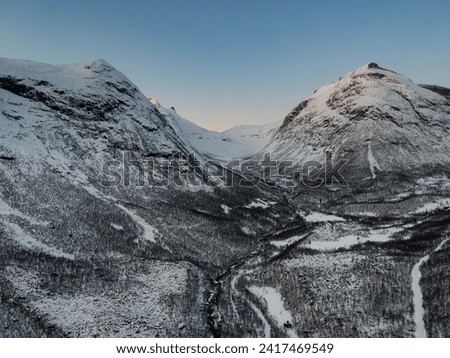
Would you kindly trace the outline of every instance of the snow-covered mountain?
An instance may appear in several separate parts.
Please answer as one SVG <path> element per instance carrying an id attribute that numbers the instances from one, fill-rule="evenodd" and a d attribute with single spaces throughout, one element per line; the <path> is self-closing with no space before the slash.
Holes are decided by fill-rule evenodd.
<path id="1" fill-rule="evenodd" d="M 348 161 L 344 170 L 349 179 L 373 179 L 382 173 L 395 173 L 412 174 L 424 168 L 447 168 L 450 161 L 450 100 L 440 93 L 444 92 L 435 87 L 420 87 L 404 76 L 387 69 L 382 68 L 374 63 L 370 63 L 317 90 L 311 97 L 303 101 L 287 115 L 282 125 L 268 145 L 259 155 L 270 152 L 274 159 L 284 160 L 289 159 L 298 167 L 310 161 L 325 163 L 326 152 L 330 152 L 336 160 L 343 159 Z"/>
<path id="2" fill-rule="evenodd" d="M 179 136 L 186 144 L 199 154 L 211 159 L 217 159 L 224 162 L 238 158 L 242 158 L 251 154 L 258 152 L 268 144 L 272 136 L 281 124 L 281 121 L 259 126 L 255 125 L 243 125 L 237 126 L 223 132 L 209 131 L 178 115 L 174 108 L 166 108 L 160 105 L 156 99 L 150 97 L 149 102 L 155 105 L 171 125 Z"/>
<path id="3" fill-rule="evenodd" d="M 131 151 L 144 157 L 168 156 L 172 154 L 187 151 L 172 128 L 147 100 L 143 94 L 122 74 L 103 60 L 97 60 L 84 64 L 54 66 L 35 62 L 0 58 L 0 156 L 14 158 L 19 162 L 25 161 L 36 168 L 43 168 L 42 163 L 65 176 L 79 177 L 87 168 L 98 169 L 107 155 L 115 157 L 122 151 Z"/>
<path id="4" fill-rule="evenodd" d="M 222 133 L 208 132 L 147 98 L 123 75 L 103 60 L 76 65 L 57 66 L 0 58 L 0 337 L 345 337 L 391 337 L 450 336 L 448 317 L 450 254 L 450 192 L 448 138 L 449 104 L 447 88 L 432 86 L 419 87 L 397 73 L 370 64 L 326 86 L 295 108 L 279 128 L 277 124 L 260 127 L 241 126 Z M 213 164 L 202 167 L 201 159 L 217 158 L 222 160 L 249 155 L 255 159 L 270 151 L 279 159 L 292 159 L 298 166 L 311 159 L 322 160 L 327 150 L 350 161 L 346 173 L 355 181 L 345 188 L 302 188 L 295 190 L 266 183 Z M 392 175 L 407 168 L 415 177 Z M 198 163 L 187 155 L 193 151 L 200 155 Z M 220 171 L 228 178 L 211 182 Z M 357 179 L 370 184 L 360 190 Z M 104 184 L 104 174 L 116 184 Z"/>

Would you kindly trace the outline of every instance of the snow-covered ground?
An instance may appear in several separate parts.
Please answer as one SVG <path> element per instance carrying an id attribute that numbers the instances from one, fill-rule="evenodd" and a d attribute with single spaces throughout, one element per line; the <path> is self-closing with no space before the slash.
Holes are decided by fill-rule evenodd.
<path id="1" fill-rule="evenodd" d="M 221 204 L 221 208 L 225 214 L 229 215 L 232 209 L 228 206 L 224 204 Z"/>
<path id="2" fill-rule="evenodd" d="M 429 213 L 437 210 L 446 208 L 450 207 L 450 198 L 445 198 L 447 199 L 441 199 L 435 202 L 428 203 L 419 208 L 415 211 L 416 214 L 420 214 Z"/>
<path id="3" fill-rule="evenodd" d="M 305 248 L 306 247 L 317 250 L 324 251 L 329 251 L 336 250 L 342 248 L 348 248 L 354 245 L 361 244 L 367 242 L 384 242 L 392 240 L 392 235 L 399 232 L 403 231 L 403 228 L 390 228 L 388 229 L 379 229 L 371 230 L 368 234 L 366 233 L 359 235 L 347 235 L 339 237 L 334 240 L 311 240 L 311 242 L 305 244 Z"/>
<path id="4" fill-rule="evenodd" d="M 317 212 L 312 212 L 305 217 L 305 221 L 310 222 L 328 222 L 345 221 L 345 219 L 341 217 L 334 215 Z"/>
<path id="5" fill-rule="evenodd" d="M 376 178 L 376 170 L 381 171 L 381 168 L 374 156 L 372 150 L 371 144 L 369 142 L 368 149 L 368 160 L 370 167 L 370 171 L 372 176 L 372 180 Z"/>
<path id="6" fill-rule="evenodd" d="M 276 202 L 266 201 L 259 199 L 257 199 L 244 206 L 246 208 L 250 209 L 257 208 L 266 209 L 276 204 Z"/>
<path id="7" fill-rule="evenodd" d="M 285 329 L 289 337 L 296 337 L 295 331 L 290 328 L 286 327 L 293 323 L 293 318 L 290 312 L 285 309 L 282 296 L 277 290 L 271 287 L 265 287 L 249 286 L 249 291 L 257 296 L 264 301 L 267 309 L 268 315 L 275 321 L 279 328 Z"/>
<path id="8" fill-rule="evenodd" d="M 120 204 L 115 205 L 126 213 L 142 228 L 143 232 L 142 239 L 145 241 L 156 243 L 156 238 L 159 234 L 156 228 L 155 228 L 150 225 L 142 218 L 129 209 L 124 206 Z"/>
<path id="9" fill-rule="evenodd" d="M 303 236 L 293 236 L 289 238 L 284 240 L 274 240 L 270 241 L 270 244 L 278 248 L 284 248 L 298 241 L 303 239 Z"/>

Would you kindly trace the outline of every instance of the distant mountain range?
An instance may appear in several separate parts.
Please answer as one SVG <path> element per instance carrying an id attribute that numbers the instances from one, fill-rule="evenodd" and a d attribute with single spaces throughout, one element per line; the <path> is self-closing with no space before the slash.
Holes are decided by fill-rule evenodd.
<path id="1" fill-rule="evenodd" d="M 174 108 L 163 108 L 156 99 L 150 98 L 149 102 L 154 104 L 156 107 L 164 116 L 185 143 L 195 151 L 211 159 L 217 159 L 221 161 L 230 161 L 237 158 L 242 158 L 258 151 L 265 147 L 268 143 L 271 137 L 281 124 L 281 121 L 266 125 L 239 125 L 223 132 L 209 131 L 178 115 Z"/>

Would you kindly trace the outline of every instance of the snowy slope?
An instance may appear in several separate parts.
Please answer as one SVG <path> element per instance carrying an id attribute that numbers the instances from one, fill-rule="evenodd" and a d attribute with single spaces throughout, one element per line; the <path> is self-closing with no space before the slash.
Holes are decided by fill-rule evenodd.
<path id="1" fill-rule="evenodd" d="M 266 125 L 259 126 L 247 125 L 237 126 L 223 132 L 210 131 L 199 126 L 179 116 L 173 108 L 163 108 L 156 100 L 151 98 L 149 102 L 154 104 L 171 125 L 180 137 L 184 139 L 185 143 L 199 153 L 204 155 L 209 158 L 218 159 L 222 161 L 227 161 L 237 158 L 241 158 L 254 153 L 260 150 L 269 143 L 270 139 L 282 122 L 277 122 Z"/>
<path id="2" fill-rule="evenodd" d="M 223 133 L 231 138 L 233 142 L 234 142 L 246 149 L 245 146 L 247 145 L 250 147 L 242 154 L 247 155 L 253 153 L 265 147 L 270 141 L 272 137 L 281 125 L 283 121 L 279 121 L 268 124 L 258 126 L 256 125 L 242 125 L 236 126 L 223 132 Z"/>
<path id="3" fill-rule="evenodd" d="M 108 155 L 119 158 L 122 152 L 131 151 L 143 156 L 165 156 L 186 150 L 173 130 L 139 90 L 126 77 L 103 60 L 97 60 L 84 64 L 54 66 L 28 61 L 0 58 L 0 156 L 8 157 L 27 162 L 31 167 L 43 169 L 42 163 L 58 171 L 80 179 L 86 171 L 98 169 Z"/>
<path id="4" fill-rule="evenodd" d="M 404 76 L 371 63 L 340 78 L 336 81 L 319 89 L 314 95 L 302 102 L 288 115 L 270 143 L 257 157 L 261 157 L 264 153 L 271 152 L 273 157 L 279 159 L 291 159 L 298 167 L 312 159 L 324 164 L 327 150 L 336 158 L 348 160 L 346 168 L 350 176 L 354 175 L 360 179 L 369 178 L 375 179 L 380 172 L 414 171 L 422 166 L 443 165 L 450 162 L 450 101 L 443 96 L 415 84 Z"/>

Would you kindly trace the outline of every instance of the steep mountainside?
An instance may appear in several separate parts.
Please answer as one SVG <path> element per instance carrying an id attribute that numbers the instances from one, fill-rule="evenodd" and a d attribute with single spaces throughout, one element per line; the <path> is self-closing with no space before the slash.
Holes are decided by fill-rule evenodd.
<path id="1" fill-rule="evenodd" d="M 43 162 L 54 170 L 58 170 L 74 177 L 78 166 L 82 165 L 83 169 L 99 167 L 106 154 L 129 150 L 138 151 L 144 156 L 166 156 L 186 150 L 174 131 L 140 92 L 126 77 L 102 60 L 97 60 L 87 64 L 54 66 L 27 61 L 0 59 L 1 122 L 1 132 L 0 155 L 13 157 L 20 161 L 36 162 L 36 167 Z"/>
<path id="2" fill-rule="evenodd" d="M 353 72 L 347 74 L 336 81 L 319 89 L 314 95 L 302 102 L 288 115 L 270 143 L 263 149 L 263 153 L 270 152 L 275 159 L 291 159 L 297 168 L 312 160 L 325 164 L 326 152 L 330 152 L 336 160 L 343 159 L 348 161 L 342 172 L 349 180 L 356 182 L 362 180 L 375 178 L 383 173 L 398 173 L 412 175 L 419 175 L 439 168 L 444 170 L 448 169 L 450 144 L 450 101 L 434 87 L 434 91 L 416 85 L 404 76 L 371 63 Z"/>

